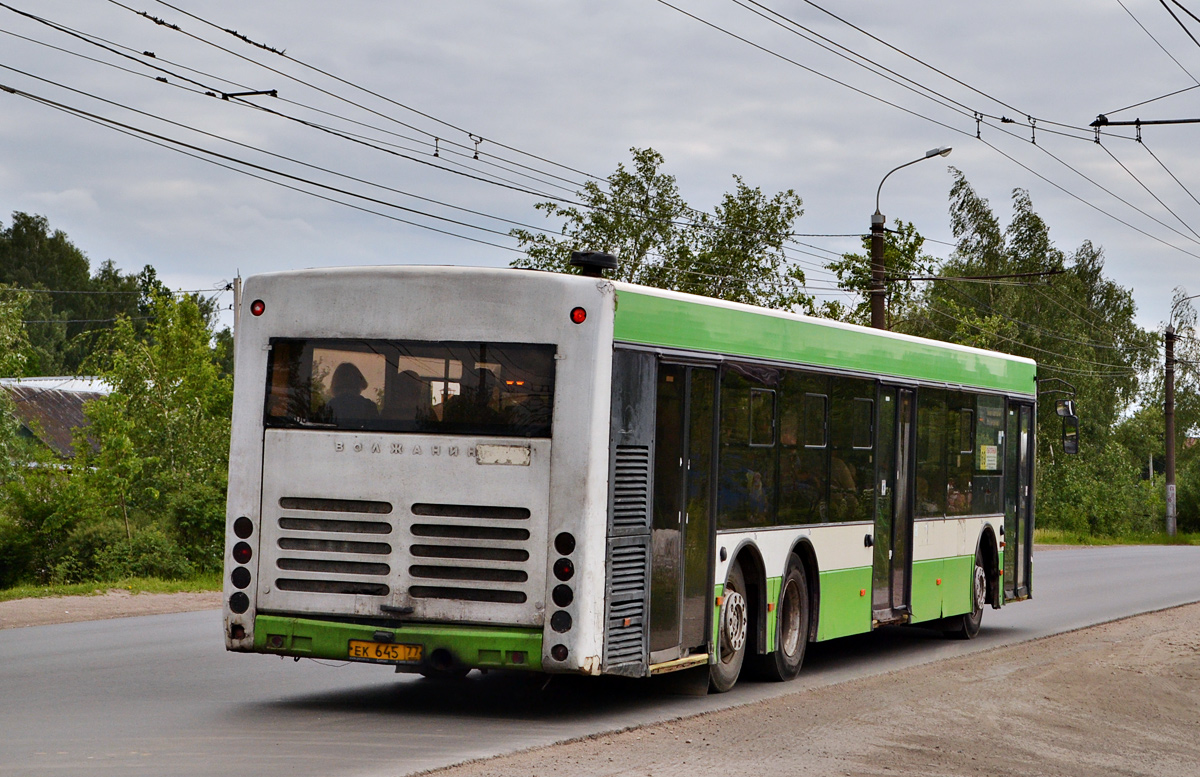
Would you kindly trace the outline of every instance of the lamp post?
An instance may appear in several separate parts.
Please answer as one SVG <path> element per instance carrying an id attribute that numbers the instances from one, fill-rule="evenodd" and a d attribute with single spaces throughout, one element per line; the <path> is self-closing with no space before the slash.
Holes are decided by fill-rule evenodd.
<path id="1" fill-rule="evenodd" d="M 1175 536 L 1177 525 L 1175 454 L 1174 374 L 1175 368 L 1174 344 L 1177 336 L 1173 324 L 1175 312 L 1179 305 L 1188 300 L 1200 297 L 1200 294 L 1180 298 L 1174 302 L 1170 310 L 1168 325 L 1165 331 L 1165 395 L 1164 410 L 1165 432 L 1165 471 L 1166 493 L 1166 529 L 1168 536 Z"/>
<path id="2" fill-rule="evenodd" d="M 888 172 L 881 181 L 877 190 L 876 209 L 871 218 L 871 283 L 870 287 L 871 327 L 879 329 L 886 329 L 885 300 L 885 280 L 884 251 L 885 217 L 880 211 L 879 202 L 882 185 L 890 175 L 898 170 L 921 161 L 937 156 L 947 157 L 951 152 L 952 148 L 947 146 L 932 149 L 926 152 L 924 156 L 901 165 Z"/>

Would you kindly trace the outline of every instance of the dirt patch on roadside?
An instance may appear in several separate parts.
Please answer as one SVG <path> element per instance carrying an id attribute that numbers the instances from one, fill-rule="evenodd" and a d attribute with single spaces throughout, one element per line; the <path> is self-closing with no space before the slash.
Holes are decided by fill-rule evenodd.
<path id="1" fill-rule="evenodd" d="M 219 608 L 221 604 L 221 592 L 177 593 L 133 593 L 113 588 L 107 593 L 95 595 L 17 599 L 0 603 L 0 629 L 146 615 L 185 612 Z"/>
<path id="2" fill-rule="evenodd" d="M 950 775 L 1089 777 L 1108 774 L 1196 777 L 1200 766 L 1200 605 L 1190 605 L 1031 642 L 795 694 L 724 711 L 436 771 L 437 777 L 649 775 L 721 775 L 738 774 L 927 776 Z"/>

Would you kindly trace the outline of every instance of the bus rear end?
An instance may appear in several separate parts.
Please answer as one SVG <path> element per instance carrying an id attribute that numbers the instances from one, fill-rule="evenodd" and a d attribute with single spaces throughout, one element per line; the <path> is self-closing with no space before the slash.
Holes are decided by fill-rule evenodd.
<path id="1" fill-rule="evenodd" d="M 238 327 L 235 402 L 231 451 L 225 591 L 225 634 L 229 650 L 386 663 L 405 671 L 460 673 L 475 667 L 595 672 L 598 668 L 601 613 L 594 590 L 603 585 L 604 529 L 606 501 L 608 392 L 613 294 L 608 283 L 522 271 L 451 268 L 377 268 L 310 271 L 253 277 L 246 282 Z"/>

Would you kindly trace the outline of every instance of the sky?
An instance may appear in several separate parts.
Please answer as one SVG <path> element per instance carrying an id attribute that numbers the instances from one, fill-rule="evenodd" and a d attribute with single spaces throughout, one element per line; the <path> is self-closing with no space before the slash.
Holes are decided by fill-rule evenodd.
<path id="1" fill-rule="evenodd" d="M 914 223 L 935 258 L 953 252 L 947 197 L 956 167 L 1007 225 L 1013 189 L 1027 189 L 1056 246 L 1069 254 L 1087 240 L 1105 249 L 1107 275 L 1133 292 L 1142 326 L 1162 326 L 1176 286 L 1200 295 L 1200 158 L 1195 153 L 1200 124 L 1148 126 L 1105 128 L 1098 145 L 1089 123 L 1102 113 L 1112 120 L 1200 118 L 1200 87 L 1200 73 L 1199 0 L 1009 0 L 1003 2 L 724 0 L 653 0 L 467 2 L 214 0 L 0 0 L 0 181 L 0 224 L 17 210 L 46 216 L 97 264 L 108 259 L 129 273 L 151 263 L 172 289 L 220 289 L 236 275 L 333 265 L 438 264 L 505 266 L 517 256 L 512 222 L 554 230 L 561 226 L 533 208 L 549 195 L 571 199 L 589 175 L 602 178 L 630 159 L 630 148 L 655 148 L 691 206 L 710 210 L 739 177 L 769 194 L 793 188 L 805 202 L 788 255 L 803 266 L 817 299 L 844 297 L 823 265 L 842 251 L 859 250 L 883 175 L 937 146 L 953 150 L 890 175 L 879 198 L 883 214 Z M 278 94 L 221 99 L 220 94 L 271 90 Z"/>

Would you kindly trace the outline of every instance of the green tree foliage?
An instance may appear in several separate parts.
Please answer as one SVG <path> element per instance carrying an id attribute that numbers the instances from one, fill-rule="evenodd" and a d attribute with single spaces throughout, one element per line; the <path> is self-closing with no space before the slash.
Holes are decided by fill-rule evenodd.
<path id="1" fill-rule="evenodd" d="M 0 283 L 0 377 L 18 376 L 23 374 L 31 355 L 28 334 L 23 323 L 30 301 L 30 295 Z"/>
<path id="2" fill-rule="evenodd" d="M 196 300 L 159 294 L 151 302 L 149 325 L 143 337 L 125 316 L 101 340 L 83 367 L 112 384 L 112 393 L 85 406 L 90 428 L 76 439 L 76 457 L 68 468 L 43 459 L 42 466 L 28 467 L 4 484 L 5 522 L 0 522 L 0 584 L 22 579 L 63 582 L 147 574 L 172 577 L 220 567 L 232 382 L 220 369 L 211 326 Z"/>
<path id="3" fill-rule="evenodd" d="M 518 239 L 527 256 L 513 262 L 514 266 L 561 272 L 577 272 L 568 264 L 571 251 L 604 251 L 616 255 L 622 264 L 609 278 L 780 309 L 811 311 L 813 301 L 804 288 L 804 273 L 786 262 L 783 249 L 795 221 L 803 212 L 801 199 L 792 189 L 769 197 L 734 175 L 735 191 L 726 193 L 711 213 L 694 211 L 680 196 L 675 178 L 661 171 L 663 156 L 652 149 L 633 149 L 632 170 L 621 164 L 603 184 L 589 180 L 578 194 L 581 206 L 546 201 L 535 206 L 548 217 L 562 219 L 561 237 L 516 228 L 510 233 Z"/>
<path id="4" fill-rule="evenodd" d="M 52 231 L 46 217 L 15 212 L 8 228 L 0 228 L 0 283 L 33 291 L 26 313 L 30 349 L 21 374 L 26 376 L 76 374 L 85 358 L 95 346 L 95 333 L 109 329 L 118 315 L 128 316 L 140 333 L 144 331 L 148 307 L 154 294 L 165 290 L 149 265 L 136 275 L 122 274 L 112 261 L 105 261 L 92 275 L 88 258 L 60 229 Z"/>

